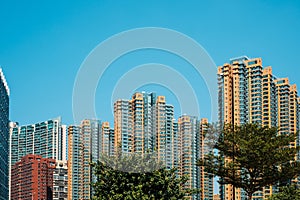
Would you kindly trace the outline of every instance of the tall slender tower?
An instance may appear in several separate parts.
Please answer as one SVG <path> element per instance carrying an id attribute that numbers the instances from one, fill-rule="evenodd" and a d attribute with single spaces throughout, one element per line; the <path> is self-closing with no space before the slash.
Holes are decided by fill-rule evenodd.
<path id="1" fill-rule="evenodd" d="M 83 200 L 87 200 L 91 199 L 93 195 L 93 191 L 91 186 L 90 183 L 95 182 L 96 178 L 93 174 L 92 168 L 90 164 L 91 163 L 96 162 L 99 160 L 100 152 L 102 148 L 100 141 L 102 141 L 101 126 L 101 122 L 98 120 L 90 120 L 86 119 L 81 122 L 82 147 L 83 151 L 82 156 L 82 172 L 83 178 L 82 176 L 83 185 L 82 183 Z"/>
<path id="2" fill-rule="evenodd" d="M 114 104 L 114 137 L 115 141 L 114 146 L 115 151 L 117 151 L 120 147 L 122 151 L 127 153 L 131 152 L 132 148 L 132 120 L 130 111 L 131 109 L 131 105 L 129 101 L 130 100 L 117 100 Z"/>
<path id="3" fill-rule="evenodd" d="M 80 130 L 80 126 L 79 126 L 72 125 L 68 126 L 68 200 L 81 200 L 83 196 L 82 186 L 83 184 L 82 180 L 83 176 L 82 171 L 82 154 L 83 150 L 82 141 L 82 135 Z"/>
<path id="4" fill-rule="evenodd" d="M 174 116 L 174 109 L 173 105 L 167 104 L 166 103 L 165 110 L 166 131 L 166 135 L 165 140 L 166 140 L 165 149 L 165 158 L 166 162 L 165 162 L 167 170 L 172 168 L 175 167 L 174 164 L 175 155 L 174 154 L 174 139 L 177 129 L 176 130 L 173 124 Z"/>
<path id="5" fill-rule="evenodd" d="M 9 89 L 4 75 L 2 71 L 2 68 L 0 68 L 0 105 L 1 112 L 0 113 L 0 150 L 0 178 L 0 200 L 5 200 L 9 198 L 9 144 Z"/>
<path id="6" fill-rule="evenodd" d="M 109 122 L 103 122 L 102 125 L 101 138 L 103 139 L 99 142 L 101 142 L 101 148 L 100 150 L 103 155 L 109 156 L 113 155 L 113 140 L 111 131 L 113 131 L 110 128 Z"/>
<path id="7" fill-rule="evenodd" d="M 205 167 L 201 166 L 200 168 L 199 166 L 200 174 L 199 178 L 200 190 L 200 199 L 207 199 L 212 200 L 214 192 L 213 191 L 213 176 L 205 171 Z M 200 148 L 200 155 L 199 155 L 201 159 L 204 159 L 205 156 L 213 151 L 213 147 L 209 146 L 211 145 L 208 137 L 207 138 L 208 123 L 208 119 L 204 118 L 200 121 L 200 142 L 199 146 Z"/>
<path id="8" fill-rule="evenodd" d="M 219 97 L 218 101 L 219 107 L 219 122 L 221 126 L 225 123 L 230 123 L 234 125 L 238 125 L 248 123 L 256 123 L 270 127 L 277 126 L 279 129 L 279 134 L 295 133 L 296 134 L 299 129 L 299 98 L 297 92 L 296 85 L 290 85 L 288 78 L 281 78 L 277 79 L 272 73 L 272 68 L 270 67 L 263 68 L 261 58 L 255 58 L 251 59 L 243 55 L 242 57 L 231 59 L 230 63 L 226 63 L 218 68 L 218 81 Z M 220 187 L 221 195 L 221 199 L 228 200 L 245 199 L 244 192 L 238 188 L 234 188 L 230 185 L 225 185 Z M 273 193 L 278 190 L 275 186 L 264 187 L 263 191 L 258 192 L 253 195 L 255 199 L 266 199 Z M 291 143 L 291 148 L 299 144 L 299 138 L 297 140 Z"/>
<path id="9" fill-rule="evenodd" d="M 178 118 L 178 131 L 179 147 L 180 145 L 179 152 L 179 176 L 187 176 L 188 180 L 183 187 L 186 189 L 199 189 L 200 187 L 199 179 L 200 175 L 200 171 L 196 164 L 197 161 L 200 157 L 200 123 L 197 117 L 185 115 Z M 196 200 L 200 200 L 200 196 L 201 195 L 197 194 L 192 196 L 188 196 L 185 198 Z"/>
<path id="10" fill-rule="evenodd" d="M 130 100 L 131 107 L 130 114 L 131 112 L 132 124 L 132 151 L 136 153 L 142 154 L 145 153 L 145 149 L 144 140 L 145 136 L 144 121 L 145 123 L 144 114 L 144 101 L 143 94 L 141 93 L 135 93 L 132 97 L 131 102 Z"/>
<path id="11" fill-rule="evenodd" d="M 155 133 L 156 137 L 156 148 L 158 159 L 161 162 L 165 164 L 166 162 L 166 146 L 167 148 L 166 141 L 166 101 L 164 96 L 158 96 L 157 99 L 155 107 L 155 125 L 156 129 Z"/>

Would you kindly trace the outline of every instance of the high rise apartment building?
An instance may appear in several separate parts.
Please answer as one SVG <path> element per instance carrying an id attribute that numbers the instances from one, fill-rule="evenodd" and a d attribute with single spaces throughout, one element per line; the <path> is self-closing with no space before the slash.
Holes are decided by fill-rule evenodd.
<path id="1" fill-rule="evenodd" d="M 272 74 L 272 70 L 271 66 L 263 68 L 262 62 L 262 58 L 254 58 L 254 59 L 244 56 L 237 58 L 231 59 L 230 63 L 226 63 L 218 68 L 218 82 L 219 96 L 218 100 L 219 108 L 219 120 L 220 124 L 229 123 L 233 124 L 256 123 L 271 127 L 276 126 L 279 128 L 279 134 L 296 133 L 299 129 L 299 100 L 296 85 L 290 85 L 288 78 L 277 78 Z M 233 199 L 233 192 L 235 189 L 235 195 L 236 199 L 244 199 L 243 191 L 230 185 L 221 186 L 221 199 L 228 200 Z M 263 188 L 265 189 L 253 195 L 255 199 L 266 199 L 276 190 L 275 186 Z M 295 146 L 300 141 L 291 142 L 291 146 Z"/>
<path id="2" fill-rule="evenodd" d="M 184 187 L 188 189 L 205 188 L 201 197 L 205 197 L 205 199 L 212 199 L 213 191 L 213 178 L 196 166 L 197 161 L 201 155 L 206 153 L 207 148 L 201 148 L 202 143 L 205 144 L 204 138 L 204 133 L 206 128 L 207 120 L 200 121 L 195 117 L 185 115 L 179 118 L 177 123 L 174 119 L 174 106 L 167 104 L 165 96 L 158 96 L 154 93 L 135 92 L 130 100 L 117 100 L 114 105 L 115 137 L 115 147 L 120 148 L 125 152 L 131 152 L 138 153 L 142 155 L 148 152 L 155 153 L 158 161 L 162 162 L 168 170 L 176 166 L 178 176 L 187 176 L 190 178 Z M 191 199 L 201 199 L 200 194 L 188 197 Z M 203 173 L 204 178 L 200 178 Z"/>
<path id="3" fill-rule="evenodd" d="M 62 135 L 61 126 L 61 118 L 52 119 L 34 124 L 22 126 L 19 126 L 18 123 L 10 123 L 11 127 L 10 128 L 10 149 L 11 147 L 10 156 L 10 165 L 12 165 L 18 161 L 26 155 L 31 154 L 41 155 L 44 158 L 49 158 L 61 160 L 66 151 L 65 147 L 67 146 L 62 143 L 67 140 L 65 140 L 66 135 Z"/>
<path id="4" fill-rule="evenodd" d="M 178 165 L 179 169 L 178 171 L 180 176 L 186 176 L 189 178 L 184 187 L 186 189 L 201 189 L 201 193 L 194 195 L 185 198 L 197 200 L 204 199 L 213 199 L 213 177 L 206 173 L 203 167 L 196 166 L 197 160 L 205 155 L 210 152 L 209 146 L 206 144 L 205 135 L 207 128 L 208 120 L 202 118 L 200 122 L 197 117 L 184 115 L 178 119 L 178 139 L 177 153 L 179 157 Z"/>
<path id="5" fill-rule="evenodd" d="M 1 108 L 0 117 L 0 178 L 0 200 L 4 200 L 8 199 L 9 193 L 9 96 L 10 92 L 4 75 L 1 68 L 0 69 L 0 110 Z"/>
<path id="6" fill-rule="evenodd" d="M 173 168 L 173 159 L 172 155 L 173 149 L 173 121 L 174 115 L 173 106 L 166 104 L 165 96 L 158 96 L 154 93 L 135 92 L 130 100 L 117 100 L 114 105 L 114 116 L 115 150 L 120 147 L 123 152 L 131 152 L 138 153 L 142 155 L 149 152 L 153 152 L 157 153 L 157 158 L 168 168 Z"/>
<path id="7" fill-rule="evenodd" d="M 114 152 L 114 130 L 110 129 L 109 123 L 94 119 L 86 119 L 81 122 L 81 124 L 77 126 L 72 125 L 68 127 L 68 199 L 72 200 L 79 199 L 92 199 L 93 195 L 93 189 L 91 183 L 96 181 L 96 176 L 93 175 L 93 170 L 90 164 L 95 163 L 100 159 L 102 155 L 111 156 Z"/>
<path id="8" fill-rule="evenodd" d="M 69 126 L 68 127 L 68 200 L 78 200 L 82 199 L 83 194 L 82 189 L 82 183 L 83 185 L 82 178 L 83 178 L 82 169 L 83 164 L 82 161 L 82 153 L 83 149 L 82 142 L 82 138 L 80 126 L 71 125 Z"/>
<path id="9" fill-rule="evenodd" d="M 199 179 L 200 189 L 200 199 L 205 200 L 212 200 L 214 196 L 213 186 L 213 176 L 205 171 L 205 167 L 201 166 L 199 169 L 200 177 L 199 175 L 200 181 Z M 200 142 L 199 146 L 200 150 L 200 158 L 203 159 L 205 158 L 205 155 L 207 155 L 213 151 L 213 146 L 212 146 L 210 138 L 208 136 L 208 119 L 204 118 L 202 118 L 200 122 L 200 135 L 199 142 Z"/>
<path id="10" fill-rule="evenodd" d="M 9 165 L 10 169 L 9 171 L 11 174 L 11 167 L 23 157 L 29 154 L 39 155 L 43 158 L 49 158 L 61 160 L 63 159 L 66 160 L 66 151 L 67 153 L 66 144 L 66 135 L 63 131 L 60 118 L 53 119 L 29 125 L 19 126 L 19 124 L 15 122 L 10 122 L 9 137 L 10 154 L 9 159 Z M 9 179 L 9 185 L 10 191 L 12 182 Z"/>
<path id="11" fill-rule="evenodd" d="M 130 111 L 131 109 L 131 105 L 129 101 L 130 100 L 119 100 L 114 103 L 114 137 L 115 141 L 114 146 L 115 151 L 116 151 L 120 148 L 122 152 L 127 153 L 131 152 L 132 150 L 132 129 L 131 124 L 132 124 L 131 120 L 132 120 Z"/>
<path id="12" fill-rule="evenodd" d="M 100 151 L 102 155 L 110 156 L 114 155 L 114 130 L 110 128 L 109 122 L 103 122 L 102 124 L 101 137 L 101 141 L 100 147 L 101 147 Z"/>
<path id="13" fill-rule="evenodd" d="M 101 126 L 101 122 L 98 120 L 90 120 L 86 119 L 81 122 L 81 126 L 82 146 L 82 182 L 83 180 L 82 187 L 83 197 L 81 197 L 85 200 L 90 200 L 93 194 L 92 188 L 90 184 L 91 183 L 96 181 L 90 163 L 96 162 L 99 160 L 102 147 L 102 142 Z"/>
<path id="14" fill-rule="evenodd" d="M 16 200 L 23 199 L 21 200 L 44 199 L 53 199 L 53 172 L 55 168 L 55 160 L 50 158 L 43 158 L 39 155 L 33 155 L 29 154 L 23 157 L 22 157 L 20 161 L 16 162 L 12 167 L 11 176 L 11 181 L 12 185 L 11 190 L 11 199 Z"/>

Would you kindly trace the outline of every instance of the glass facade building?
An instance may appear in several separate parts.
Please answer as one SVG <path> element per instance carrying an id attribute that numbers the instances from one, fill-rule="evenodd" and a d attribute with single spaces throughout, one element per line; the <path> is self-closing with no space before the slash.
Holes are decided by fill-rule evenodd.
<path id="1" fill-rule="evenodd" d="M 4 200 L 8 199 L 9 195 L 9 89 L 4 75 L 1 68 L 0 69 L 0 111 L 0 164 L 0 200 Z"/>
<path id="2" fill-rule="evenodd" d="M 62 156 L 66 150 L 62 148 L 67 146 L 62 144 L 66 140 L 62 138 L 61 119 L 57 118 L 29 125 L 19 126 L 18 123 L 11 123 L 10 132 L 10 149 L 11 147 L 10 156 L 10 165 L 12 165 L 20 160 L 24 155 L 31 154 L 40 155 L 44 158 L 50 158 L 62 160 Z"/>

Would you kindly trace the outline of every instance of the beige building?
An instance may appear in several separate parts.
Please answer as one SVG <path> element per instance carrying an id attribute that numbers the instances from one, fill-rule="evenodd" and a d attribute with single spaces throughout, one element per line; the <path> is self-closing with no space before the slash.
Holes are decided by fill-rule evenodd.
<path id="1" fill-rule="evenodd" d="M 296 85 L 290 85 L 288 78 L 277 78 L 272 74 L 272 70 L 271 66 L 263 68 L 261 57 L 252 59 L 244 56 L 237 58 L 231 59 L 230 63 L 226 63 L 222 66 L 218 67 L 218 86 L 219 119 L 220 124 L 229 123 L 233 124 L 256 123 L 271 127 L 276 126 L 280 129 L 279 133 L 282 134 L 291 132 L 296 133 L 299 128 L 299 99 L 297 92 Z M 220 198 L 226 200 L 236 200 L 245 199 L 245 195 L 243 191 L 238 188 L 234 188 L 230 185 L 225 185 L 220 187 Z M 266 187 L 261 191 L 254 194 L 253 199 L 266 199 L 277 189 L 271 186 L 270 187 Z M 294 147 L 298 142 L 296 141 L 290 144 Z"/>

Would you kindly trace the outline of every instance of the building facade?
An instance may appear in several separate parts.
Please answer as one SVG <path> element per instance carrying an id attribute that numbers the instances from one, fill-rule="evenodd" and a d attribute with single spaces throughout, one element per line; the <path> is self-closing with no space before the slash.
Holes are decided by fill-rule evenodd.
<path id="1" fill-rule="evenodd" d="M 68 172 L 67 161 L 60 160 L 56 160 L 56 166 L 53 173 L 53 200 L 67 200 L 68 194 Z"/>
<path id="2" fill-rule="evenodd" d="M 184 115 L 178 118 L 178 122 L 179 148 L 178 146 L 179 158 L 179 176 L 187 176 L 188 180 L 183 187 L 186 189 L 200 189 L 200 169 L 196 165 L 197 161 L 200 157 L 200 121 L 196 117 L 192 116 Z M 200 194 L 195 195 L 191 196 L 185 197 L 189 199 L 200 200 Z"/>
<path id="3" fill-rule="evenodd" d="M 101 151 L 100 155 L 110 156 L 114 155 L 114 130 L 110 128 L 109 122 L 104 122 L 102 123 L 101 132 L 101 141 L 100 148 L 101 146 L 100 153 Z"/>
<path id="4" fill-rule="evenodd" d="M 80 126 L 79 126 L 72 125 L 68 126 L 68 179 L 68 200 L 78 200 L 82 199 L 83 194 L 82 187 L 83 182 L 82 179 L 83 176 L 82 171 L 82 150 L 83 152 L 82 136 Z"/>
<path id="5" fill-rule="evenodd" d="M 218 67 L 218 85 L 219 93 L 218 97 L 219 111 L 219 124 L 229 123 L 233 124 L 256 123 L 270 127 L 277 126 L 279 129 L 279 134 L 296 133 L 299 129 L 299 100 L 296 85 L 290 85 L 288 78 L 276 78 L 272 73 L 272 68 L 269 66 L 264 68 L 262 64 L 262 58 L 249 58 L 246 56 L 242 56 L 242 57 L 231 59 L 230 63 L 226 63 L 222 66 Z M 230 185 L 220 186 L 221 199 L 228 200 L 232 200 L 234 195 L 238 199 L 245 199 L 244 192 L 238 188 L 234 188 Z M 255 193 L 253 198 L 257 199 L 266 199 L 273 193 L 277 191 L 277 189 L 274 185 L 270 187 L 266 187 L 261 191 Z M 290 144 L 292 146 L 299 144 L 298 139 Z"/>
<path id="6" fill-rule="evenodd" d="M 119 100 L 114 103 L 115 139 L 115 147 L 120 148 L 124 151 L 138 153 L 142 155 L 147 152 L 154 153 L 157 157 L 157 161 L 161 162 L 168 169 L 176 167 L 178 176 L 187 176 L 190 180 L 183 186 L 187 189 L 203 189 L 201 194 L 186 197 L 190 199 L 205 199 L 209 200 L 213 199 L 213 177 L 204 172 L 204 170 L 196 166 L 197 160 L 208 152 L 208 148 L 202 147 L 206 145 L 204 134 L 207 128 L 207 119 L 200 120 L 196 117 L 185 115 L 180 117 L 177 122 L 174 118 L 174 106 L 167 104 L 165 96 L 158 96 L 154 93 L 135 92 L 130 100 Z M 123 145 L 127 146 L 125 149 Z"/>
<path id="7" fill-rule="evenodd" d="M 100 159 L 103 154 L 108 156 L 113 155 L 114 149 L 114 131 L 109 127 L 109 123 L 94 119 L 84 119 L 79 126 L 72 125 L 68 127 L 68 199 L 72 200 L 79 199 L 92 199 L 93 195 L 93 189 L 91 183 L 96 182 L 96 176 L 93 175 L 93 171 L 91 163 L 95 163 Z"/>
<path id="8" fill-rule="evenodd" d="M 8 199 L 9 195 L 9 94 L 10 92 L 4 75 L 1 68 L 0 69 L 0 106 L 1 111 L 0 114 L 0 167 L 0 200 L 3 200 Z"/>
<path id="9" fill-rule="evenodd" d="M 59 140 L 60 141 L 62 142 L 58 142 L 60 143 L 58 144 L 62 146 L 58 148 L 61 149 L 59 158 L 57 159 L 60 160 L 64 161 L 68 160 L 68 134 L 67 125 L 61 125 L 61 132 Z"/>
<path id="10" fill-rule="evenodd" d="M 11 123 L 10 132 L 10 149 L 11 147 L 10 156 L 10 165 L 13 165 L 23 157 L 26 155 L 31 154 L 41 155 L 44 158 L 49 158 L 62 160 L 64 154 L 65 156 L 67 149 L 62 149 L 67 147 L 62 143 L 66 141 L 66 135 L 62 135 L 61 126 L 61 118 L 57 118 L 33 124 L 23 126 L 19 126 L 18 123 Z"/>
<path id="11" fill-rule="evenodd" d="M 82 187 L 83 197 L 82 197 L 84 200 L 88 200 L 92 198 L 93 194 L 92 188 L 90 184 L 91 183 L 96 181 L 90 163 L 96 162 L 98 161 L 100 157 L 100 153 L 102 149 L 102 142 L 103 136 L 101 133 L 102 125 L 101 127 L 101 122 L 98 120 L 92 120 L 86 119 L 81 122 L 82 147 L 82 182 L 83 180 Z"/>
<path id="12" fill-rule="evenodd" d="M 23 199 L 21 200 L 44 199 L 53 199 L 53 172 L 55 168 L 55 160 L 53 159 L 43 158 L 39 155 L 33 155 L 29 154 L 21 158 L 21 160 L 17 162 L 12 166 L 11 179 L 11 199 L 16 200 Z"/>
<path id="13" fill-rule="evenodd" d="M 213 176 L 205 171 L 205 167 L 201 166 L 200 168 L 199 166 L 200 174 L 199 179 L 200 187 L 200 199 L 203 200 L 211 200 L 214 198 L 214 194 L 213 187 L 214 187 L 213 180 Z M 200 158 L 204 160 L 205 155 L 207 155 L 213 151 L 213 147 L 210 140 L 208 131 L 208 119 L 204 118 L 202 118 L 200 122 Z"/>
<path id="14" fill-rule="evenodd" d="M 123 152 L 131 152 L 138 153 L 142 155 L 146 153 L 151 153 L 155 152 L 159 161 L 169 169 L 173 167 L 173 126 L 174 110 L 173 106 L 166 104 L 165 96 L 158 96 L 154 93 L 135 92 L 130 100 L 117 100 L 114 105 L 114 118 L 115 148 L 121 148 Z"/>
<path id="15" fill-rule="evenodd" d="M 123 152 L 126 153 L 130 153 L 132 150 L 132 120 L 130 110 L 131 112 L 131 105 L 129 101 L 130 100 L 117 100 L 114 104 L 114 140 L 115 138 L 114 148 L 116 153 L 119 149 Z"/>

